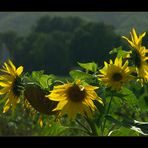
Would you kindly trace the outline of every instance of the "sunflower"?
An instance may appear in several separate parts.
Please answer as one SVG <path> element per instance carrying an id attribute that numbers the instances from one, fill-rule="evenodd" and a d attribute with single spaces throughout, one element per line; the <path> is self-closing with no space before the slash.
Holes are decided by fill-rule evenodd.
<path id="1" fill-rule="evenodd" d="M 99 88 L 94 86 L 88 85 L 81 84 L 83 83 L 79 80 L 74 81 L 76 82 L 70 83 L 69 83 L 57 86 L 54 86 L 54 88 L 49 95 L 46 96 L 51 100 L 55 101 L 59 101 L 59 102 L 56 107 L 53 111 L 55 111 L 59 110 L 61 116 L 67 113 L 67 114 L 70 119 L 74 119 L 75 118 L 77 113 L 81 113 L 79 114 L 86 116 L 84 115 L 91 116 L 92 114 L 92 110 L 93 112 L 96 108 L 96 107 L 93 102 L 93 100 L 96 100 L 102 104 L 103 104 L 102 100 L 97 94 L 94 90 Z"/>
<path id="2" fill-rule="evenodd" d="M 146 47 L 141 45 L 142 43 L 142 39 L 146 34 L 146 32 L 145 32 L 138 37 L 134 28 L 133 28 L 131 33 L 130 31 L 131 36 L 131 40 L 130 40 L 124 36 L 123 35 L 124 40 L 125 38 L 131 46 L 131 48 L 132 46 L 134 50 L 131 53 L 130 57 L 133 61 L 136 67 L 136 69 L 138 76 L 138 81 L 140 81 L 142 85 L 144 81 L 145 82 L 148 82 L 148 66 L 147 62 L 148 58 L 147 53 L 148 53 L 148 49 L 146 49 Z"/>
<path id="3" fill-rule="evenodd" d="M 148 56 L 146 56 L 146 53 L 148 53 L 148 50 L 143 46 L 141 47 L 137 50 L 136 51 L 135 53 L 134 51 L 132 56 L 131 56 L 134 61 L 136 68 L 136 69 L 138 76 L 138 81 L 140 81 L 142 85 L 144 82 L 148 82 L 148 66 L 147 59 L 148 61 Z"/>
<path id="4" fill-rule="evenodd" d="M 4 95 L 5 93 L 5 95 L 3 99 L 4 101 L 6 100 L 5 104 L 3 108 L 3 113 L 7 112 L 10 108 L 12 105 L 12 109 L 13 111 L 16 106 L 16 104 L 20 102 L 21 90 L 22 88 L 21 84 L 21 80 L 20 75 L 21 75 L 23 71 L 23 67 L 21 66 L 16 69 L 15 65 L 13 64 L 11 60 L 7 60 L 9 61 L 5 62 L 2 69 L 0 69 L 1 73 L 0 78 L 0 87 L 1 85 L 2 89 L 0 89 L 0 95 Z"/>
<path id="5" fill-rule="evenodd" d="M 112 60 L 110 60 L 110 63 L 104 62 L 104 66 L 105 65 L 100 71 L 101 74 L 97 75 L 99 76 L 99 80 L 100 80 L 108 87 L 112 89 L 110 90 L 116 90 L 116 91 L 120 90 L 123 84 L 127 82 L 132 78 L 130 74 L 133 72 L 134 68 L 132 68 L 128 67 L 128 61 L 125 62 L 123 66 L 122 63 L 122 58 L 116 58 L 114 62 L 114 64 Z"/>
<path id="6" fill-rule="evenodd" d="M 130 41 L 127 37 L 123 36 L 121 37 L 125 39 L 126 39 L 131 46 L 136 49 L 139 49 L 140 48 L 142 43 L 142 39 L 146 34 L 146 32 L 142 33 L 144 34 L 139 35 L 139 37 L 138 37 L 135 29 L 133 28 L 131 33 L 130 31 L 131 39 Z"/>
<path id="7" fill-rule="evenodd" d="M 55 114 L 55 112 L 52 112 L 52 109 L 56 107 L 55 106 L 57 105 L 57 102 L 49 100 L 47 97 L 44 96 L 49 93 L 48 92 L 48 91 L 41 89 L 41 87 L 35 84 L 27 84 L 25 87 L 24 93 L 24 97 L 35 110 L 43 114 L 50 115 Z"/>

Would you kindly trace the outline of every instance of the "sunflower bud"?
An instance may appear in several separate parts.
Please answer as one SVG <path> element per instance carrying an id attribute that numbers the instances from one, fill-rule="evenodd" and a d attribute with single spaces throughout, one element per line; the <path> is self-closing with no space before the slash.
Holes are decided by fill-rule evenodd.
<path id="1" fill-rule="evenodd" d="M 41 113 L 50 115 L 52 114 L 56 114 L 55 110 L 54 113 L 52 110 L 56 107 L 57 103 L 57 102 L 49 100 L 50 99 L 44 96 L 46 95 L 50 92 L 41 89 L 38 85 L 32 84 L 27 84 L 25 88 L 24 94 L 25 98 L 26 99 L 27 99 L 31 106 L 35 109 Z"/>

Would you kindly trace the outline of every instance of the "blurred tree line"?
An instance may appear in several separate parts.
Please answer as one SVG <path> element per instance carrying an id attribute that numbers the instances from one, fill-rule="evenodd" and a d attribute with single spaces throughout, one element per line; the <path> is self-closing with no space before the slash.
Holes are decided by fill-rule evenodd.
<path id="1" fill-rule="evenodd" d="M 112 56 L 108 54 L 111 49 L 120 46 L 124 46 L 120 36 L 115 33 L 115 29 L 113 26 L 104 24 L 105 23 L 89 22 L 77 17 L 64 17 L 66 18 L 58 17 L 54 17 L 44 16 L 37 21 L 36 25 L 32 27 L 29 34 L 24 37 L 20 35 L 13 31 L 8 31 L 0 34 L 0 46 L 2 50 L 4 44 L 9 53 L 11 57 L 16 65 L 22 65 L 25 67 L 25 71 L 29 71 L 30 72 L 34 70 L 45 70 L 46 73 L 50 73 L 63 76 L 68 74 L 69 70 L 76 67 L 78 62 L 89 62 L 96 61 L 100 67 L 102 65 L 104 60 L 108 60 Z"/>

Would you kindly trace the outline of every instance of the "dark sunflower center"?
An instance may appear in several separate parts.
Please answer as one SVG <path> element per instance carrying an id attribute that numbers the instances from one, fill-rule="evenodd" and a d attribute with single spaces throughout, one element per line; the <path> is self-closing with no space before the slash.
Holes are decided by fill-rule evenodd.
<path id="1" fill-rule="evenodd" d="M 24 88 L 23 84 L 21 82 L 21 78 L 19 77 L 17 77 L 13 83 L 13 87 L 12 90 L 14 94 L 14 95 L 19 97 L 20 96 L 22 91 Z"/>
<path id="2" fill-rule="evenodd" d="M 72 100 L 70 101 L 78 102 L 82 101 L 85 97 L 85 90 L 84 89 L 82 90 L 78 87 L 80 86 L 75 85 L 71 87 L 68 89 L 68 98 Z"/>
<path id="3" fill-rule="evenodd" d="M 114 73 L 112 77 L 114 81 L 120 81 L 122 79 L 122 75 L 119 73 Z"/>
<path id="4" fill-rule="evenodd" d="M 139 68 L 140 68 L 141 64 L 141 57 L 139 53 L 137 52 L 135 52 L 135 57 L 134 62 L 135 60 L 135 66 Z"/>

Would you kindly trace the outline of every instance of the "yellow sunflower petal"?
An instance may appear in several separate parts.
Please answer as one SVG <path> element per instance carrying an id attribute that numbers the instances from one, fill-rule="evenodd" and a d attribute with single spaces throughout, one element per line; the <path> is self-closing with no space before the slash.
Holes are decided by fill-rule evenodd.
<path id="1" fill-rule="evenodd" d="M 126 61 L 122 67 L 123 71 L 128 67 L 128 61 Z"/>
<path id="2" fill-rule="evenodd" d="M 13 70 L 14 73 L 16 71 L 16 67 L 15 66 L 10 59 L 8 61 L 10 65 Z"/>
<path id="3" fill-rule="evenodd" d="M 58 106 L 54 109 L 53 110 L 53 111 L 60 110 L 69 102 L 66 100 L 63 101 L 61 101 L 56 105 Z"/>
<path id="4" fill-rule="evenodd" d="M 23 66 L 21 66 L 17 68 L 16 72 L 18 76 L 22 74 L 23 70 Z"/>
<path id="5" fill-rule="evenodd" d="M 12 100 L 8 99 L 5 104 L 3 108 L 3 113 L 6 113 L 9 109 L 11 105 L 11 101 Z"/>
<path id="6" fill-rule="evenodd" d="M 104 68 L 100 70 L 99 70 L 102 74 L 106 74 L 107 70 L 108 69 Z"/>
<path id="7" fill-rule="evenodd" d="M 104 62 L 105 67 L 108 67 L 108 63 L 106 62 Z"/>
<path id="8" fill-rule="evenodd" d="M 7 70 L 3 69 L 0 69 L 0 71 L 5 73 L 10 74 Z"/>
<path id="9" fill-rule="evenodd" d="M 137 44 L 138 38 L 138 37 L 134 28 L 132 29 L 133 37 L 134 39 Z"/>
<path id="10" fill-rule="evenodd" d="M 64 96 L 62 96 L 63 94 L 62 95 L 58 94 L 54 93 L 54 90 L 51 94 L 44 96 L 47 97 L 51 100 L 55 101 L 59 101 L 66 100 L 66 97 Z"/>
<path id="11" fill-rule="evenodd" d="M 0 90 L 0 95 L 3 94 L 7 93 L 8 92 L 10 88 L 8 87 L 6 87 Z"/>
<path id="12" fill-rule="evenodd" d="M 135 44 L 126 37 L 124 36 L 121 37 L 126 40 L 127 40 L 129 44 L 133 47 L 135 47 Z"/>
<path id="13" fill-rule="evenodd" d="M 12 75 L 4 74 L 6 75 L 0 75 L 0 80 L 11 81 L 11 82 L 14 81 L 14 77 L 10 76 Z"/>
<path id="14" fill-rule="evenodd" d="M 72 119 L 74 119 L 76 115 L 79 111 L 78 108 L 79 108 L 79 104 L 71 102 L 70 100 L 63 108 L 62 110 L 62 114 L 67 113 L 69 118 Z"/>
<path id="15" fill-rule="evenodd" d="M 146 34 L 146 32 L 144 32 L 141 36 L 140 34 L 139 41 L 143 40 L 142 39 Z"/>
<path id="16" fill-rule="evenodd" d="M 39 124 L 42 129 L 43 125 L 42 115 L 40 115 L 38 121 Z"/>
<path id="17" fill-rule="evenodd" d="M 5 87 L 10 87 L 11 85 L 12 84 L 8 81 L 9 82 L 0 82 L 0 86 Z"/>
<path id="18" fill-rule="evenodd" d="M 100 87 L 87 85 L 86 87 L 85 85 L 85 88 L 87 91 L 92 90 L 98 89 Z"/>
<path id="19" fill-rule="evenodd" d="M 14 71 L 13 71 L 12 67 L 11 67 L 5 62 L 4 64 L 6 68 L 6 69 L 8 72 L 10 74 L 14 76 L 16 76 Z"/>
<path id="20" fill-rule="evenodd" d="M 92 108 L 95 108 L 95 106 L 92 100 L 88 98 L 86 98 L 82 103 L 86 104 L 84 103 L 88 104 L 86 105 L 89 106 Z"/>
<path id="21" fill-rule="evenodd" d="M 110 58 L 110 64 L 113 64 L 113 62 Z"/>
<path id="22" fill-rule="evenodd" d="M 117 57 L 114 62 L 114 65 L 118 66 L 119 61 Z"/>
<path id="23" fill-rule="evenodd" d="M 19 100 L 17 96 L 14 96 L 12 99 L 12 110 L 13 112 L 16 107 L 18 100 Z"/>

